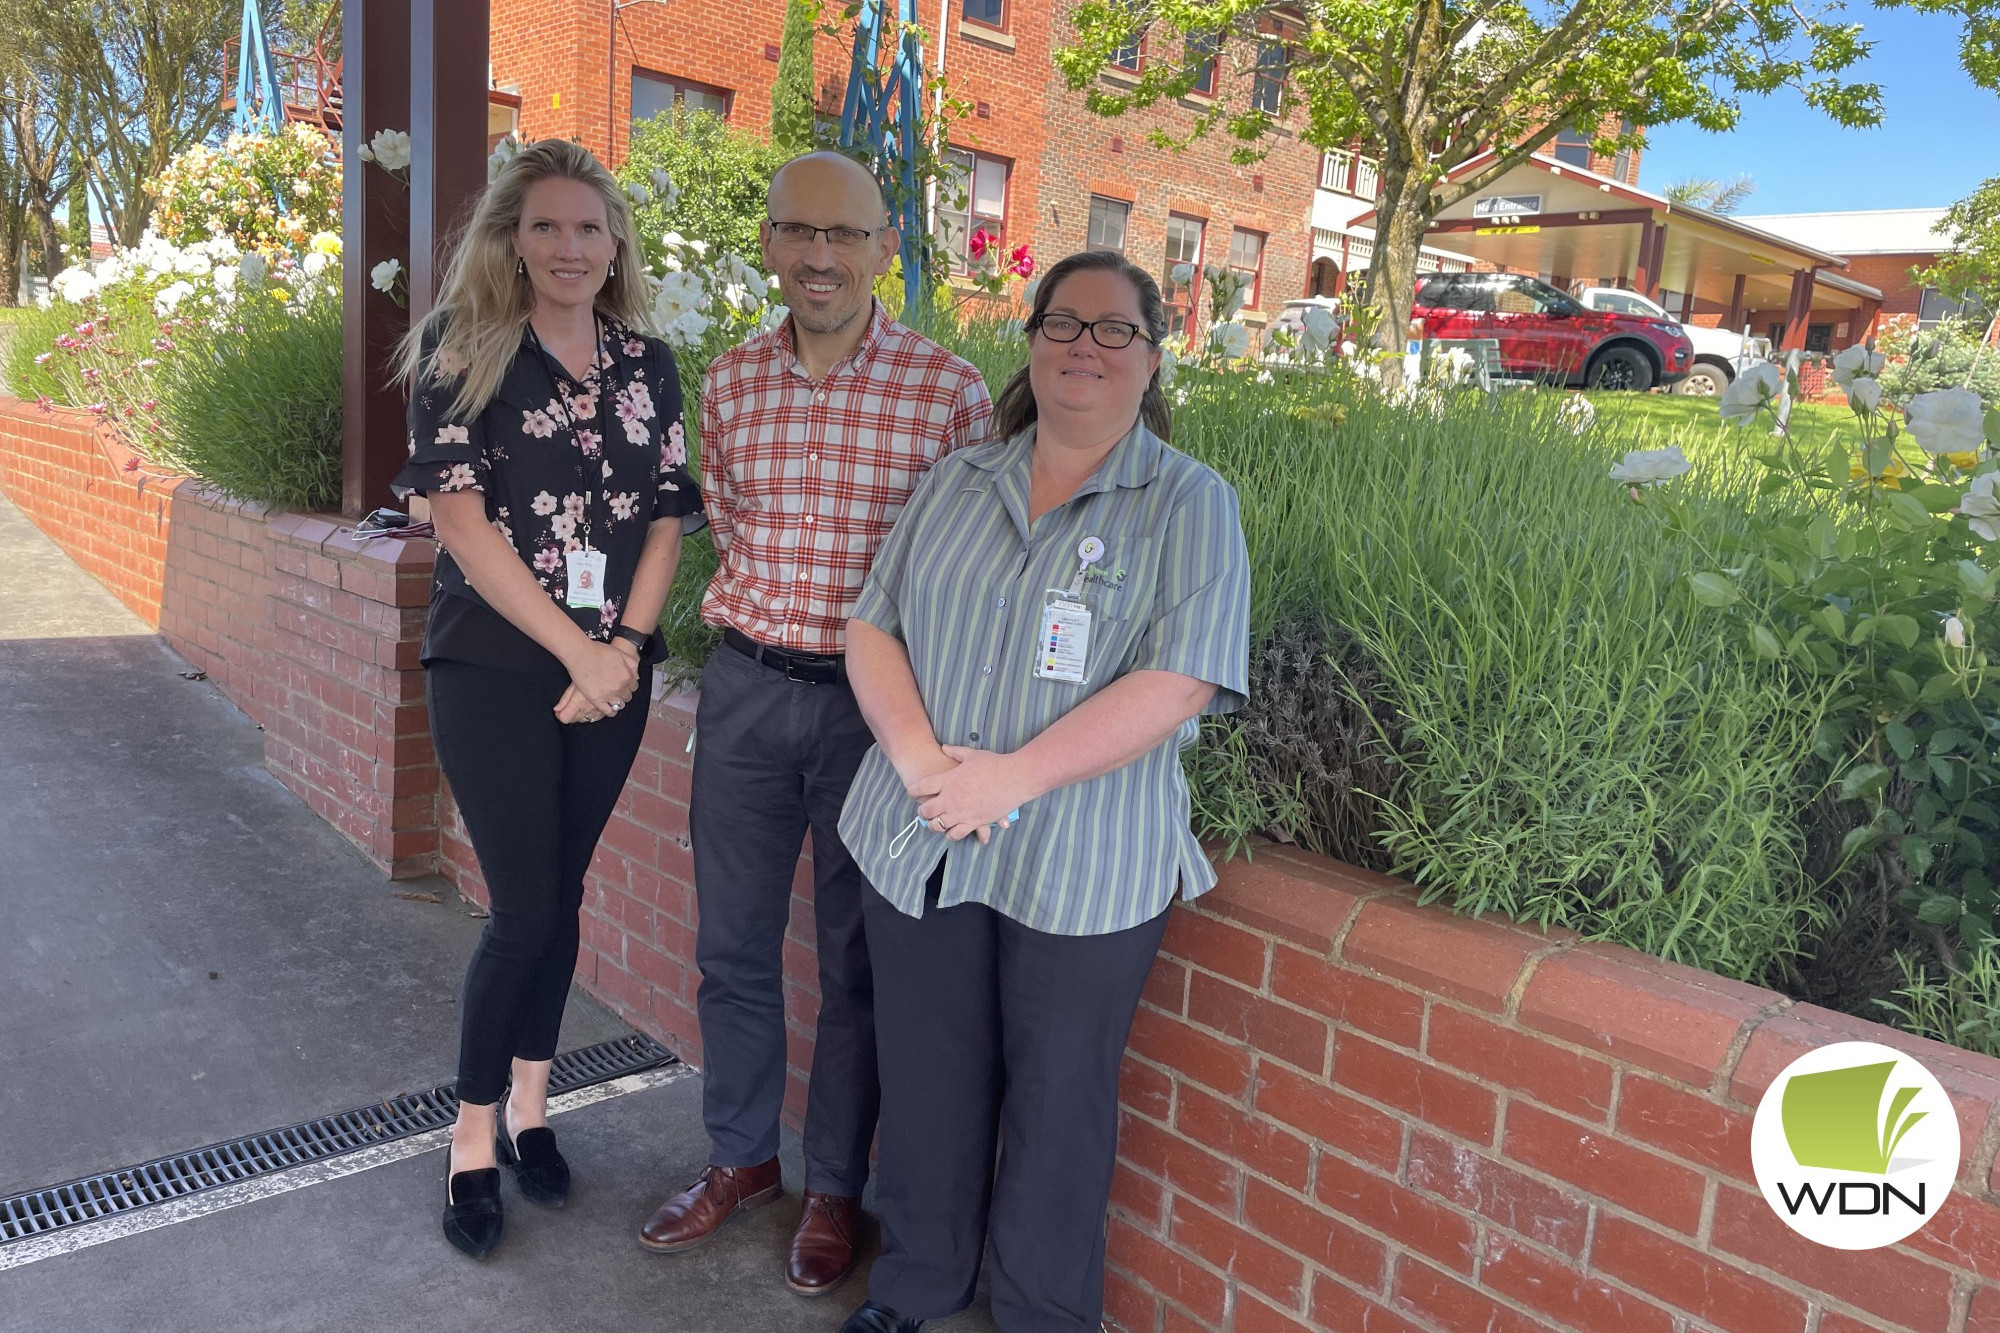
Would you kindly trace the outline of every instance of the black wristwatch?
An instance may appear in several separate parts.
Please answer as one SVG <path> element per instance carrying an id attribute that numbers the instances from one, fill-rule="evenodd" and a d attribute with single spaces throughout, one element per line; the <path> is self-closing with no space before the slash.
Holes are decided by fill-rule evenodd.
<path id="1" fill-rule="evenodd" d="M 625 640 L 633 645 L 643 657 L 650 642 L 650 635 L 632 626 L 621 624 L 613 630 L 613 637 Z"/>

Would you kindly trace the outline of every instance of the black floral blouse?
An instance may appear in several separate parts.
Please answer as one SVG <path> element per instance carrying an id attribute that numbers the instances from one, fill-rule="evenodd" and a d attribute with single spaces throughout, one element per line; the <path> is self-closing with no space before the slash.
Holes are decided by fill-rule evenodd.
<path id="1" fill-rule="evenodd" d="M 408 406 L 410 460 L 393 484 L 399 494 L 481 491 L 489 521 L 513 546 L 549 595 L 593 640 L 609 641 L 627 599 L 648 529 L 655 520 L 676 519 L 690 533 L 702 527 L 701 492 L 686 470 L 687 451 L 679 376 L 669 347 L 600 315 L 600 351 L 579 382 L 528 331 L 492 402 L 469 423 L 450 416 L 457 381 L 425 383 Z M 560 669 L 553 656 L 485 605 L 448 553 L 440 548 L 423 656 L 520 669 Z M 606 554 L 603 606 L 586 609 L 567 606 L 567 551 L 597 550 Z M 657 635 L 646 658 L 657 661 Z"/>

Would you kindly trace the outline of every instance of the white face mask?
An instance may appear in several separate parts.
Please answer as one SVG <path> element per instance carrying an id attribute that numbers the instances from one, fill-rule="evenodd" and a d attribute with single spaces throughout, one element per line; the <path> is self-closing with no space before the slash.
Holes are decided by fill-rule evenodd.
<path id="1" fill-rule="evenodd" d="M 928 822 L 919 815 L 904 826 L 890 845 L 889 856 L 891 860 L 899 859 L 918 830 L 928 826 Z M 1009 828 L 1019 821 L 1021 811 L 1017 808 L 1009 813 L 1004 823 L 994 826 L 996 832 Z"/>

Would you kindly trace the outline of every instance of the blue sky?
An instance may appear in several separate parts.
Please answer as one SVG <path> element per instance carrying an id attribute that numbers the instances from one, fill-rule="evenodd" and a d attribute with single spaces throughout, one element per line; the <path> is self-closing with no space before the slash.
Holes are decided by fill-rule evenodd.
<path id="1" fill-rule="evenodd" d="M 1851 3 L 1848 13 L 1878 45 L 1853 77 L 1881 84 L 1884 122 L 1873 130 L 1843 130 L 1790 92 L 1745 100 L 1737 129 L 1719 136 L 1685 124 L 1654 129 L 1641 164 L 1640 185 L 1653 191 L 1694 175 L 1727 179 L 1748 173 L 1758 186 L 1739 212 L 1772 213 L 1949 205 L 2000 173 L 2000 96 L 1974 86 L 1957 62 L 1957 27 L 1948 15 L 1927 15 Z"/>

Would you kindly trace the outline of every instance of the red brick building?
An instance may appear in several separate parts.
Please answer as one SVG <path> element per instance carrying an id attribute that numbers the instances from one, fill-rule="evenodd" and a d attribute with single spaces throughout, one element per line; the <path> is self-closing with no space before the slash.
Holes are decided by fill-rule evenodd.
<path id="1" fill-rule="evenodd" d="M 1282 74 L 1272 64 L 1281 41 L 1235 43 L 1216 54 L 1209 86 L 1238 103 L 1276 107 L 1281 119 L 1262 163 L 1242 167 L 1229 162 L 1230 139 L 1218 131 L 1177 153 L 1149 142 L 1153 129 L 1184 136 L 1210 100 L 1198 92 L 1179 102 L 1107 120 L 1085 110 L 1083 93 L 1067 90 L 1050 57 L 1069 36 L 1066 8 L 1055 0 L 944 0 L 947 19 L 940 52 L 937 11 L 923 4 L 927 73 L 943 68 L 952 93 L 975 108 L 950 131 L 956 162 L 966 171 L 972 221 L 1012 245 L 1027 244 L 1042 265 L 1090 245 L 1119 249 L 1163 279 L 1177 262 L 1228 264 L 1253 276 L 1250 324 L 1262 323 L 1285 299 L 1307 294 L 1313 250 L 1313 203 L 1321 178 L 1321 152 L 1300 140 Z M 525 138 L 575 136 L 614 165 L 623 159 L 633 121 L 678 102 L 719 111 L 735 126 L 767 133 L 784 15 L 783 0 L 632 0 L 611 6 L 568 0 L 531 6 L 519 0 L 496 0 L 492 10 L 491 66 L 497 101 L 518 100 L 518 132 Z M 841 44 L 822 36 L 815 48 L 821 107 L 837 114 L 845 88 L 849 55 Z M 1113 90 L 1157 55 L 1143 44 L 1100 78 Z M 1189 308 L 1185 289 L 1168 295 Z"/>
<path id="2" fill-rule="evenodd" d="M 1879 334 L 1886 320 L 1911 319 L 1926 327 L 1957 310 L 1956 305 L 1914 279 L 1911 271 L 1931 266 L 1950 244 L 1937 230 L 1946 211 L 1943 207 L 1742 216 L 1739 221 L 1794 242 L 1835 254 L 1847 261 L 1839 277 L 1877 294 L 1857 312 L 1816 305 L 1808 319 L 1807 347 L 1813 350 L 1836 350 Z M 1767 333 L 1766 323 L 1782 319 L 1782 313 L 1752 312 L 1753 332 Z"/>

